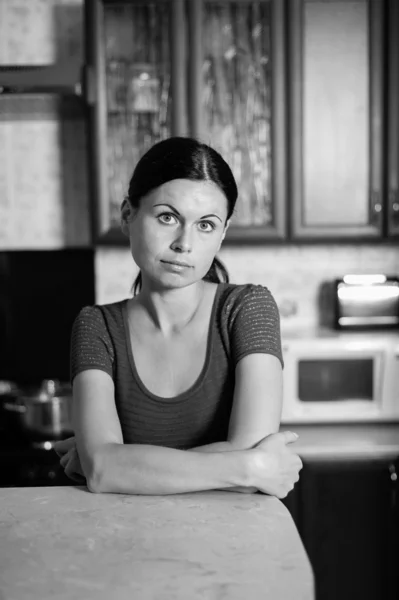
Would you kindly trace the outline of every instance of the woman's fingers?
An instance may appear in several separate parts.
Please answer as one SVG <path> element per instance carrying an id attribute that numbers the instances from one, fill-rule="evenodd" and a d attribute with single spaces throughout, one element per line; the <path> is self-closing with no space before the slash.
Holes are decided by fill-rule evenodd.
<path id="1" fill-rule="evenodd" d="M 60 464 L 65 470 L 66 465 L 67 465 L 71 457 L 71 452 L 68 452 L 64 454 L 60 460 Z"/>
<path id="2" fill-rule="evenodd" d="M 65 470 L 65 474 L 71 479 L 76 482 L 80 484 L 86 484 L 86 480 L 85 477 L 73 470 L 73 465 L 68 464 Z"/>
<path id="3" fill-rule="evenodd" d="M 82 484 L 86 484 L 86 479 L 82 470 L 76 447 L 75 446 L 67 452 L 60 460 L 60 464 L 64 469 L 65 474 L 71 479 L 76 482 Z"/>
<path id="4" fill-rule="evenodd" d="M 64 440 L 57 441 L 54 445 L 54 449 L 58 456 L 62 456 L 74 447 L 75 447 L 75 437 L 73 436 Z"/>

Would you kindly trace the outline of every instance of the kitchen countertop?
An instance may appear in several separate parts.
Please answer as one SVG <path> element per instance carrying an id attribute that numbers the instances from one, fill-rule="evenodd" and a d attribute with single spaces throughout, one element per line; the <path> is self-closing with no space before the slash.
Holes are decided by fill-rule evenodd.
<path id="1" fill-rule="evenodd" d="M 299 434 L 299 440 L 293 444 L 292 448 L 304 459 L 309 458 L 313 460 L 343 460 L 348 459 L 371 460 L 394 459 L 399 457 L 399 423 L 391 422 L 387 423 L 314 424 L 293 424 L 283 423 L 279 431 L 290 430 Z"/>
<path id="2" fill-rule="evenodd" d="M 79 598 L 101 600 L 206 600 L 268 599 L 273 600 L 313 600 L 313 575 L 309 561 L 294 523 L 287 509 L 277 498 L 259 494 L 253 495 L 218 491 L 162 496 L 138 496 L 114 494 L 91 494 L 85 487 L 0 488 L 0 511 L 2 526 L 0 550 L 0 600 L 74 600 Z"/>

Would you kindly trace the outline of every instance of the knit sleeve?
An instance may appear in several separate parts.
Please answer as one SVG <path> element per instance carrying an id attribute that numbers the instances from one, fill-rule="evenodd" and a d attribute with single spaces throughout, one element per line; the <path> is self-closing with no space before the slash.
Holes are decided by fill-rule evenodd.
<path id="1" fill-rule="evenodd" d="M 282 354 L 279 311 L 273 296 L 267 288 L 261 285 L 247 284 L 237 297 L 231 316 L 231 344 L 232 356 L 235 364 L 246 355 L 253 353 L 264 353 L 276 356 L 284 368 L 284 363 Z"/>
<path id="2" fill-rule="evenodd" d="M 99 369 L 104 371 L 112 377 L 113 373 L 114 352 L 113 345 L 100 308 L 95 306 L 87 306 L 81 310 L 75 320 L 72 328 L 70 354 L 70 377 L 72 382 L 74 378 L 79 372 L 90 369 Z"/>

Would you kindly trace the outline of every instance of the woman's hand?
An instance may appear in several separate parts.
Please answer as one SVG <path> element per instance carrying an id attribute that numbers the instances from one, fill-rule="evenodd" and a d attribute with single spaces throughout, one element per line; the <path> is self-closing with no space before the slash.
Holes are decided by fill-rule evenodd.
<path id="1" fill-rule="evenodd" d="M 64 469 L 65 474 L 72 480 L 82 484 L 86 484 L 86 479 L 81 466 L 79 456 L 77 451 L 75 438 L 74 436 L 55 443 L 54 450 L 61 459 L 60 464 Z"/>
<path id="2" fill-rule="evenodd" d="M 286 431 L 269 435 L 258 443 L 256 446 L 248 451 L 251 455 L 250 460 L 250 485 L 255 487 L 261 492 L 281 498 L 286 497 L 299 479 L 299 472 L 302 468 L 302 462 L 298 455 L 289 448 L 289 444 L 295 442 L 298 438 L 297 434 L 290 431 Z"/>

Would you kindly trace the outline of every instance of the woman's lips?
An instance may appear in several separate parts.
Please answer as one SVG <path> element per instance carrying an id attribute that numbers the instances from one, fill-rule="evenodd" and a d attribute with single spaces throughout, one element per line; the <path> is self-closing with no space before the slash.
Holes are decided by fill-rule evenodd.
<path id="1" fill-rule="evenodd" d="M 170 264 L 185 267 L 190 267 L 192 266 L 187 263 L 179 261 L 160 261 L 166 263 L 166 264 Z"/>
<path id="2" fill-rule="evenodd" d="M 184 263 L 173 262 L 165 261 L 161 261 L 164 265 L 166 269 L 176 272 L 179 272 L 192 267 L 191 266 Z"/>

